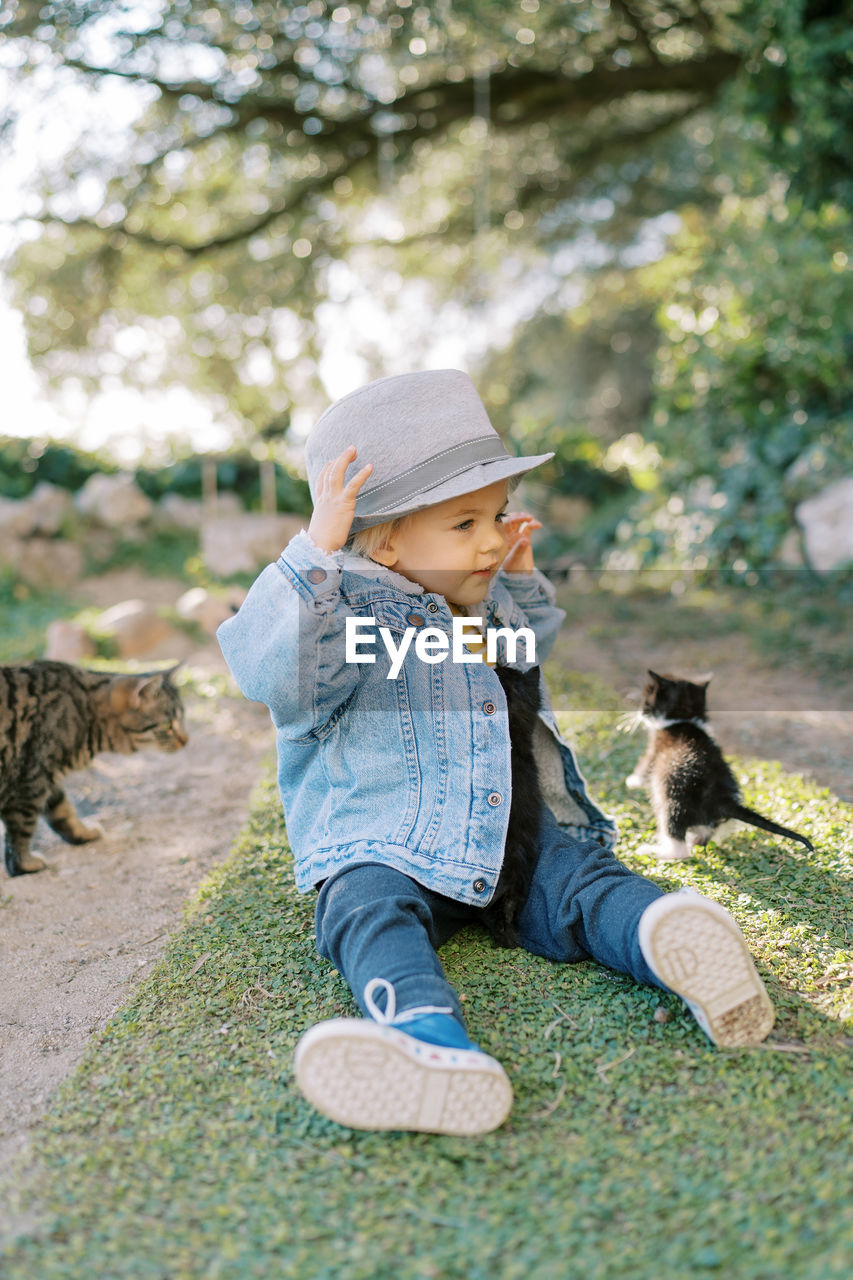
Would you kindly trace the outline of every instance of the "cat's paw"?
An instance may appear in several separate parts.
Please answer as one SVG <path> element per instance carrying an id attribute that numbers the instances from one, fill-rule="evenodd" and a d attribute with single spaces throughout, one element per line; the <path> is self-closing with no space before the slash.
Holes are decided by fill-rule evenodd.
<path id="1" fill-rule="evenodd" d="M 642 788 L 644 784 L 643 776 L 636 773 L 633 773 L 625 778 L 625 784 L 627 788 L 634 790 Z"/>
<path id="2" fill-rule="evenodd" d="M 105 834 L 104 828 L 99 824 L 94 824 L 87 826 L 81 823 L 75 830 L 75 843 L 87 843 L 103 838 Z"/>
<path id="3" fill-rule="evenodd" d="M 635 851 L 639 854 L 653 858 L 657 861 L 675 861 L 688 859 L 692 856 L 690 851 L 685 843 L 669 839 L 663 843 L 644 843 Z"/>
<path id="4" fill-rule="evenodd" d="M 658 845 L 658 860 L 663 861 L 675 861 L 687 859 L 692 856 L 692 852 L 685 841 L 669 836 L 661 836 Z"/>
<path id="5" fill-rule="evenodd" d="M 18 861 L 18 874 L 23 874 L 36 873 L 46 869 L 48 866 L 47 861 L 38 855 L 28 852 L 20 855 Z"/>
<path id="6" fill-rule="evenodd" d="M 54 821 L 50 824 L 53 830 L 68 844 L 77 845 L 88 843 L 103 838 L 105 833 L 103 828 L 98 824 L 85 825 L 75 816 L 74 820 Z"/>

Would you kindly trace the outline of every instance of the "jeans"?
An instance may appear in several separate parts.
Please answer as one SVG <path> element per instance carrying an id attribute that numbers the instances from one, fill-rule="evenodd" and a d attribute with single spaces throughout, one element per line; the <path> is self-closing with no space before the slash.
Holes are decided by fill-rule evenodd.
<path id="1" fill-rule="evenodd" d="M 443 970 L 437 950 L 465 925 L 484 921 L 482 910 L 433 892 L 396 869 L 381 864 L 365 863 L 346 868 L 322 884 L 316 907 L 317 948 L 345 978 L 364 1013 L 363 991 L 370 979 L 380 977 L 394 984 L 398 1014 L 422 1006 L 448 1007 L 464 1026 L 460 1003 Z M 557 962 L 573 963 L 591 958 L 642 983 L 663 987 L 642 956 L 638 940 L 638 922 L 644 910 L 663 893 L 655 884 L 627 868 L 597 842 L 580 842 L 562 831 L 548 808 L 544 808 L 540 827 L 539 852 L 530 892 L 519 918 L 520 944 L 525 950 Z"/>

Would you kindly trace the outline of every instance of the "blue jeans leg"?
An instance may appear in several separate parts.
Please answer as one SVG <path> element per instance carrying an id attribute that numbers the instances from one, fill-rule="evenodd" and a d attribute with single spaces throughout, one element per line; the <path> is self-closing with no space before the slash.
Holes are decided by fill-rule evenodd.
<path id="1" fill-rule="evenodd" d="M 630 974 L 641 983 L 662 986 L 645 961 L 638 943 L 638 923 L 644 909 L 664 892 L 658 886 L 624 866 L 611 853 L 595 842 L 580 842 L 562 831 L 549 809 L 544 810 L 540 830 L 540 852 L 527 902 L 522 910 L 519 922 L 520 944 L 527 950 L 559 962 L 575 962 L 591 958 L 613 969 Z"/>
<path id="2" fill-rule="evenodd" d="M 399 871 L 379 864 L 361 864 L 342 870 L 323 884 L 316 905 L 317 950 L 332 962 L 347 981 L 360 1008 L 366 1013 L 363 997 L 365 985 L 373 978 L 385 978 L 395 989 L 397 1013 L 424 1006 L 449 1008 L 464 1027 L 460 1003 L 444 972 L 436 950 L 477 914 L 475 909 L 433 893 Z"/>

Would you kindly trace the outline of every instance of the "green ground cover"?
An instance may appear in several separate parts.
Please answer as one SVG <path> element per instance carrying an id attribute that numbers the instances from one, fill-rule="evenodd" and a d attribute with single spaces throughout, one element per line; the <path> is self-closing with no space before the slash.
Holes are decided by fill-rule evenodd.
<path id="1" fill-rule="evenodd" d="M 648 810 L 622 787 L 638 746 L 614 728 L 625 703 L 604 685 L 560 674 L 559 706 L 569 717 L 591 785 L 621 821 L 624 859 L 668 888 L 687 882 L 731 908 L 746 932 L 779 1014 L 771 1040 L 761 1048 L 721 1052 L 710 1045 L 677 1000 L 589 964 L 565 968 L 517 951 L 498 951 L 478 930 L 461 934 L 442 953 L 450 976 L 464 997 L 472 1034 L 505 1064 L 517 1092 L 513 1115 L 500 1131 L 479 1139 L 356 1133 L 314 1114 L 294 1088 L 290 1057 L 299 1034 L 317 1019 L 354 1012 L 343 981 L 314 952 L 311 899 L 296 895 L 272 772 L 257 790 L 248 823 L 226 863 L 204 882 L 162 961 L 95 1041 L 83 1065 L 63 1086 L 33 1142 L 35 1162 L 17 1181 L 18 1234 L 7 1240 L 0 1268 L 5 1280 L 320 1278 L 506 1280 L 673 1280 L 705 1274 L 754 1280 L 848 1280 L 853 1252 L 850 1107 L 853 1073 L 850 807 L 773 763 L 737 762 L 749 803 L 811 833 L 817 853 L 746 829 L 688 863 L 662 868 L 633 851 L 651 834 Z"/>

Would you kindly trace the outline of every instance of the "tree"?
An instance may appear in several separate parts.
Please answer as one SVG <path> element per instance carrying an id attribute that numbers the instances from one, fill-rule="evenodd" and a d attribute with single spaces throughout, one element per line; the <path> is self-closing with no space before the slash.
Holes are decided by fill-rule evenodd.
<path id="1" fill-rule="evenodd" d="M 43 183 L 40 202 L 10 266 L 27 321 L 33 356 L 50 377 L 102 378 L 106 370 L 143 383 L 171 379 L 220 392 L 238 419 L 274 429 L 285 422 L 293 389 L 310 382 L 314 315 L 335 285 L 335 264 L 367 262 L 373 277 L 388 271 L 426 275 L 480 295 L 508 252 L 524 264 L 565 244 L 592 223 L 600 241 L 630 245 L 644 220 L 714 191 L 699 145 L 683 131 L 713 104 L 753 54 L 749 5 L 733 0 L 606 0 L 549 6 L 536 0 L 446 0 L 429 7 L 393 0 L 334 6 L 318 0 L 299 5 L 178 0 L 145 10 L 92 0 L 17 0 L 0 20 L 25 77 L 47 61 L 62 75 L 80 77 L 102 93 L 119 79 L 139 91 L 140 112 L 119 160 L 91 136 Z"/>
<path id="2" fill-rule="evenodd" d="M 728 197 L 712 220 L 688 218 L 668 257 L 647 270 L 647 289 L 661 298 L 658 320 L 662 338 L 655 368 L 655 393 L 646 434 L 665 457 L 658 493 L 636 505 L 622 528 L 622 546 L 614 562 L 629 567 L 662 563 L 697 568 L 727 564 L 744 573 L 777 560 L 794 526 L 793 511 L 798 501 L 849 472 L 853 461 L 853 245 L 850 214 L 831 202 L 811 211 L 798 199 L 788 200 L 778 182 L 759 198 Z"/>

